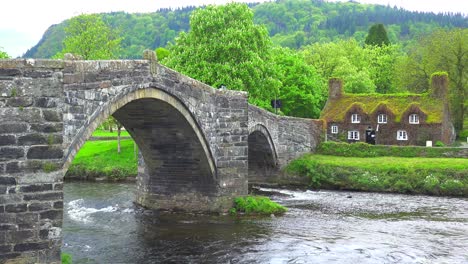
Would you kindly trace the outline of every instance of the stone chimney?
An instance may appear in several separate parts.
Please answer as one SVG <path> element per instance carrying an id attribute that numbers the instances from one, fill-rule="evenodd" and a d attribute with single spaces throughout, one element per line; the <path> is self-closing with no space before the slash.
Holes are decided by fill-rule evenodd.
<path id="1" fill-rule="evenodd" d="M 448 91 L 448 77 L 447 73 L 443 72 L 439 73 L 436 73 L 432 74 L 431 79 L 431 96 L 441 99 L 445 100 L 447 99 Z"/>
<path id="2" fill-rule="evenodd" d="M 343 83 L 341 79 L 337 78 L 330 78 L 329 81 L 328 88 L 329 86 L 329 99 L 333 99 L 341 97 L 343 93 Z"/>

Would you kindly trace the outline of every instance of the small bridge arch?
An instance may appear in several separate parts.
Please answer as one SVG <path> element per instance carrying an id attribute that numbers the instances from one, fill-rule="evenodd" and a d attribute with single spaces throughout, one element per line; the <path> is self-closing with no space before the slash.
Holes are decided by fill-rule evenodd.
<path id="1" fill-rule="evenodd" d="M 248 176 L 249 184 L 273 182 L 278 172 L 278 157 L 275 145 L 271 135 L 265 125 L 259 123 L 249 127 L 248 146 L 249 147 L 248 154 L 248 162 L 249 172 Z"/>

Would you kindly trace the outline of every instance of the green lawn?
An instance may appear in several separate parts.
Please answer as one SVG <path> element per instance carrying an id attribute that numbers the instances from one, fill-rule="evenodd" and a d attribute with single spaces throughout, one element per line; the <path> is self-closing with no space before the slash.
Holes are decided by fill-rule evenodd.
<path id="1" fill-rule="evenodd" d="M 94 137 L 117 137 L 117 130 L 112 131 L 114 132 L 110 132 L 107 130 L 95 130 L 92 135 Z M 121 133 L 121 137 L 126 137 L 130 136 L 128 132 L 126 130 L 122 130 Z"/>
<path id="2" fill-rule="evenodd" d="M 368 169 L 373 169 L 377 168 L 383 170 L 398 168 L 413 169 L 452 169 L 457 170 L 468 169 L 468 159 L 460 158 L 422 158 L 416 157 L 412 158 L 398 157 L 379 157 L 367 158 L 347 157 L 323 155 L 312 155 L 307 158 L 323 164 Z"/>
<path id="3" fill-rule="evenodd" d="M 137 160 L 135 157 L 133 140 L 129 139 L 121 140 L 121 154 L 117 153 L 117 140 L 99 141 L 87 141 L 80 150 L 73 161 L 67 173 L 67 176 L 76 177 L 82 177 L 93 178 L 97 177 L 124 178 L 130 176 L 136 176 L 137 172 Z"/>

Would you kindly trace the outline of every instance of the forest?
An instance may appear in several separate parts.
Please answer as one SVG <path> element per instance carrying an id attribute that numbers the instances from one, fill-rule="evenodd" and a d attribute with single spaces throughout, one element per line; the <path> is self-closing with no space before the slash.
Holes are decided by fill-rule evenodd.
<path id="1" fill-rule="evenodd" d="M 144 14 L 113 13 L 79 16 L 50 27 L 38 44 L 26 53 L 25 57 L 59 58 L 66 52 L 80 53 L 77 45 L 88 42 L 71 38 L 81 31 L 95 32 L 89 36 L 99 35 L 97 46 L 108 49 L 86 55 L 84 59 L 140 58 L 144 48 L 156 50 L 161 63 L 214 87 L 224 85 L 230 89 L 249 91 L 249 102 L 272 111 L 270 100 L 279 97 L 282 101 L 281 114 L 301 117 L 318 118 L 327 98 L 327 84 L 330 77 L 340 77 L 344 82 L 345 92 L 360 93 L 422 93 L 430 91 L 428 79 L 435 72 L 443 71 L 448 73 L 450 82 L 450 106 L 455 128 L 460 137 L 468 136 L 466 129 L 467 95 L 468 18 L 460 14 L 440 14 L 412 12 L 394 7 L 362 4 L 353 2 L 331 3 L 319 0 L 279 0 L 260 4 L 229 4 L 224 6 L 190 7 L 174 10 L 166 9 Z M 86 21 L 90 22 L 86 28 Z"/>

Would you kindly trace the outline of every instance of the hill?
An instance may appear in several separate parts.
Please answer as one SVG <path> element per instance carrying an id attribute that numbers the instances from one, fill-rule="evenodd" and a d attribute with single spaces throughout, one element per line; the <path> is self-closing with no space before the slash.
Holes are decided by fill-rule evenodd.
<path id="1" fill-rule="evenodd" d="M 254 21 L 258 24 L 264 24 L 267 28 L 274 43 L 287 47 L 296 48 L 315 42 L 326 42 L 353 37 L 362 43 L 370 26 L 375 23 L 383 23 L 386 27 L 391 42 L 405 45 L 421 35 L 429 33 L 438 28 L 468 27 L 468 18 L 458 13 L 437 14 L 411 11 L 389 6 L 362 4 L 354 2 L 326 2 L 322 0 L 279 0 L 258 4 L 248 4 L 254 11 Z M 153 49 L 166 46 L 182 31 L 189 31 L 189 16 L 196 7 L 191 6 L 185 8 L 173 10 L 169 9 L 162 9 L 152 13 L 137 13 L 131 14 L 122 12 L 106 13 L 101 14 L 102 18 L 112 27 L 118 29 L 123 38 L 121 58 L 140 58 L 143 50 L 148 48 Z M 61 49 L 61 42 L 65 35 L 64 30 L 67 20 L 57 25 L 52 25 L 45 33 L 39 43 L 26 52 L 24 57 L 41 58 L 49 58 Z"/>

